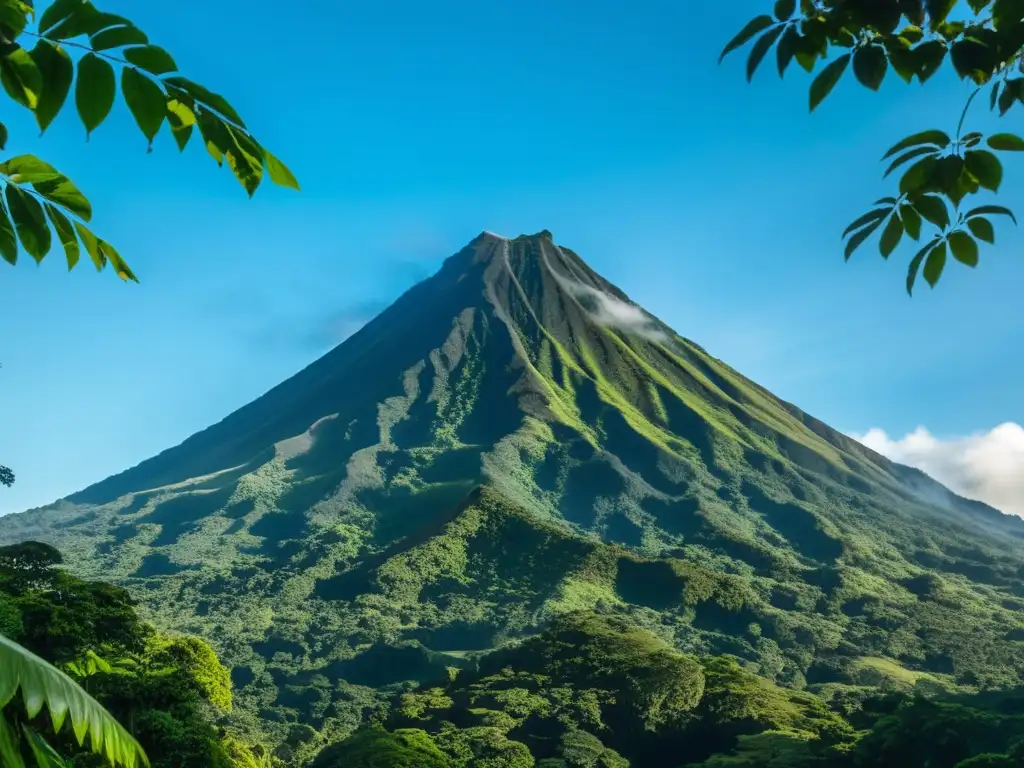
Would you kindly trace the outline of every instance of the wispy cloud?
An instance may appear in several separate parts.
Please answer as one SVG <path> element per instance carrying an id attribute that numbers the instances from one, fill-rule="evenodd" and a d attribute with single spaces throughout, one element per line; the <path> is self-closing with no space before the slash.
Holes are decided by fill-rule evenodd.
<path id="1" fill-rule="evenodd" d="M 1005 512 L 1024 516 L 1024 426 L 1008 421 L 987 432 L 945 439 L 937 438 L 923 425 L 900 439 L 893 439 L 881 428 L 872 428 L 862 435 L 853 435 L 863 444 L 897 462 L 918 468 L 960 495 L 985 502 Z"/>

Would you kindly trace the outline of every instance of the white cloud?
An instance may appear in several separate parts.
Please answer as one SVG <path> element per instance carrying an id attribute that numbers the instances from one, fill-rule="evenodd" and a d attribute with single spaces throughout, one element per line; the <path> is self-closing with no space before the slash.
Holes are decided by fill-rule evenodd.
<path id="1" fill-rule="evenodd" d="M 1005 512 L 1024 516 L 1024 426 L 1007 421 L 988 432 L 947 439 L 936 438 L 924 426 L 895 441 L 883 429 L 873 428 L 863 435 L 852 436 L 870 448 L 897 462 L 918 468 L 960 495 L 982 501 Z"/>

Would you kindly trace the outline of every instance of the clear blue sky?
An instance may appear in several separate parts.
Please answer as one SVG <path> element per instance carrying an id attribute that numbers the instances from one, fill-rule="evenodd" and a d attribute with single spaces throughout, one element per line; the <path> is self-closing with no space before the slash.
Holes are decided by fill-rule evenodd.
<path id="1" fill-rule="evenodd" d="M 891 81 L 875 96 L 846 79 L 816 115 L 806 113 L 808 77 L 796 69 L 781 83 L 769 62 L 751 87 L 744 82 L 741 57 L 716 65 L 721 45 L 768 1 L 731 3 L 642 0 L 627 4 L 552 0 L 511 3 L 387 1 L 357 4 L 309 0 L 295 13 L 270 0 L 156 3 L 104 0 L 103 9 L 126 14 L 175 55 L 187 75 L 227 95 L 264 142 L 290 164 L 304 185 L 302 194 L 266 187 L 250 202 L 225 169 L 220 172 L 197 143 L 180 157 L 165 132 L 151 155 L 122 105 L 88 144 L 71 109 L 39 140 L 26 115 L 7 117 L 13 152 L 37 152 L 64 170 L 93 198 L 96 230 L 118 245 L 143 282 L 136 287 L 83 266 L 68 276 L 57 253 L 41 266 L 0 267 L 0 306 L 6 330 L 0 343 L 0 462 L 15 468 L 19 483 L 0 495 L 0 512 L 51 502 L 179 442 L 305 366 L 484 228 L 511 235 L 547 228 L 645 307 L 740 370 L 839 429 L 860 432 L 876 426 L 901 435 L 922 423 L 939 435 L 959 435 L 1024 418 L 1023 234 L 1004 224 L 976 273 L 952 264 L 939 289 L 909 300 L 903 290 L 906 249 L 886 263 L 868 247 L 844 266 L 839 235 L 846 224 L 886 191 L 877 159 L 895 139 L 918 129 L 953 126 L 967 88 L 947 78 L 922 89 Z M 1002 200 L 1024 212 L 1024 162 L 1010 162 Z"/>

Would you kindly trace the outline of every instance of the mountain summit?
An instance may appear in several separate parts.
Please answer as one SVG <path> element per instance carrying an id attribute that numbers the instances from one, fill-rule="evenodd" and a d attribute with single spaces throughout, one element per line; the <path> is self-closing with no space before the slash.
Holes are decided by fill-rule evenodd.
<path id="1" fill-rule="evenodd" d="M 0 519 L 0 540 L 41 539 L 57 545 L 82 574 L 127 585 L 161 624 L 210 637 L 232 667 L 241 705 L 271 723 L 328 722 L 351 698 L 470 663 L 473 656 L 538 630 L 560 613 L 585 610 L 614 615 L 692 653 L 733 653 L 763 676 L 786 685 L 828 692 L 859 685 L 989 686 L 1017 679 L 1024 670 L 1024 521 L 956 496 L 921 473 L 892 463 L 754 384 L 645 311 L 545 232 L 509 240 L 485 231 L 351 338 L 296 375 L 186 442 L 47 508 Z"/>

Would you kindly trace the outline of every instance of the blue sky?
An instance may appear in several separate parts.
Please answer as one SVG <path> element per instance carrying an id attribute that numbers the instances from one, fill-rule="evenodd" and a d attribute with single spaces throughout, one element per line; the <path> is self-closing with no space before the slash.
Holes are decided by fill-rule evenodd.
<path id="1" fill-rule="evenodd" d="M 484 228 L 510 235 L 547 229 L 643 306 L 741 371 L 839 429 L 860 434 L 874 427 L 900 437 L 922 424 L 935 436 L 954 438 L 1024 420 L 1024 328 L 1019 299 L 1024 283 L 1023 234 L 1005 223 L 975 273 L 952 264 L 938 289 L 908 300 L 902 285 L 909 254 L 903 248 L 886 264 L 870 246 L 844 265 L 840 231 L 887 189 L 877 160 L 893 141 L 918 129 L 954 126 L 967 89 L 949 77 L 909 88 L 891 76 L 879 95 L 866 92 L 847 77 L 814 116 L 806 108 L 809 78 L 796 68 L 781 82 L 768 62 L 752 85 L 745 84 L 741 55 L 717 66 L 721 45 L 768 2 L 688 3 L 648 0 L 627 4 L 529 0 L 506 4 L 443 0 L 426 5 L 400 0 L 355 5 L 313 0 L 288 16 L 271 0 L 153 3 L 105 0 L 103 9 L 126 14 L 176 56 L 185 74 L 227 95 L 264 143 L 289 163 L 304 185 L 300 194 L 267 186 L 252 199 L 195 144 L 180 156 L 165 131 L 151 155 L 121 104 L 88 143 L 72 109 L 40 140 L 27 114 L 7 117 L 11 152 L 36 152 L 68 173 L 94 201 L 96 230 L 118 246 L 143 281 L 133 286 L 84 266 L 69 275 L 59 259 L 0 268 L 0 309 L 8 329 L 2 340 L 0 461 L 16 469 L 18 484 L 0 495 L 0 513 L 49 502 L 156 454 L 246 403 L 320 355 Z M 1001 202 L 1022 209 L 1024 162 L 1011 160 Z M 991 125 L 980 106 L 978 128 Z"/>

